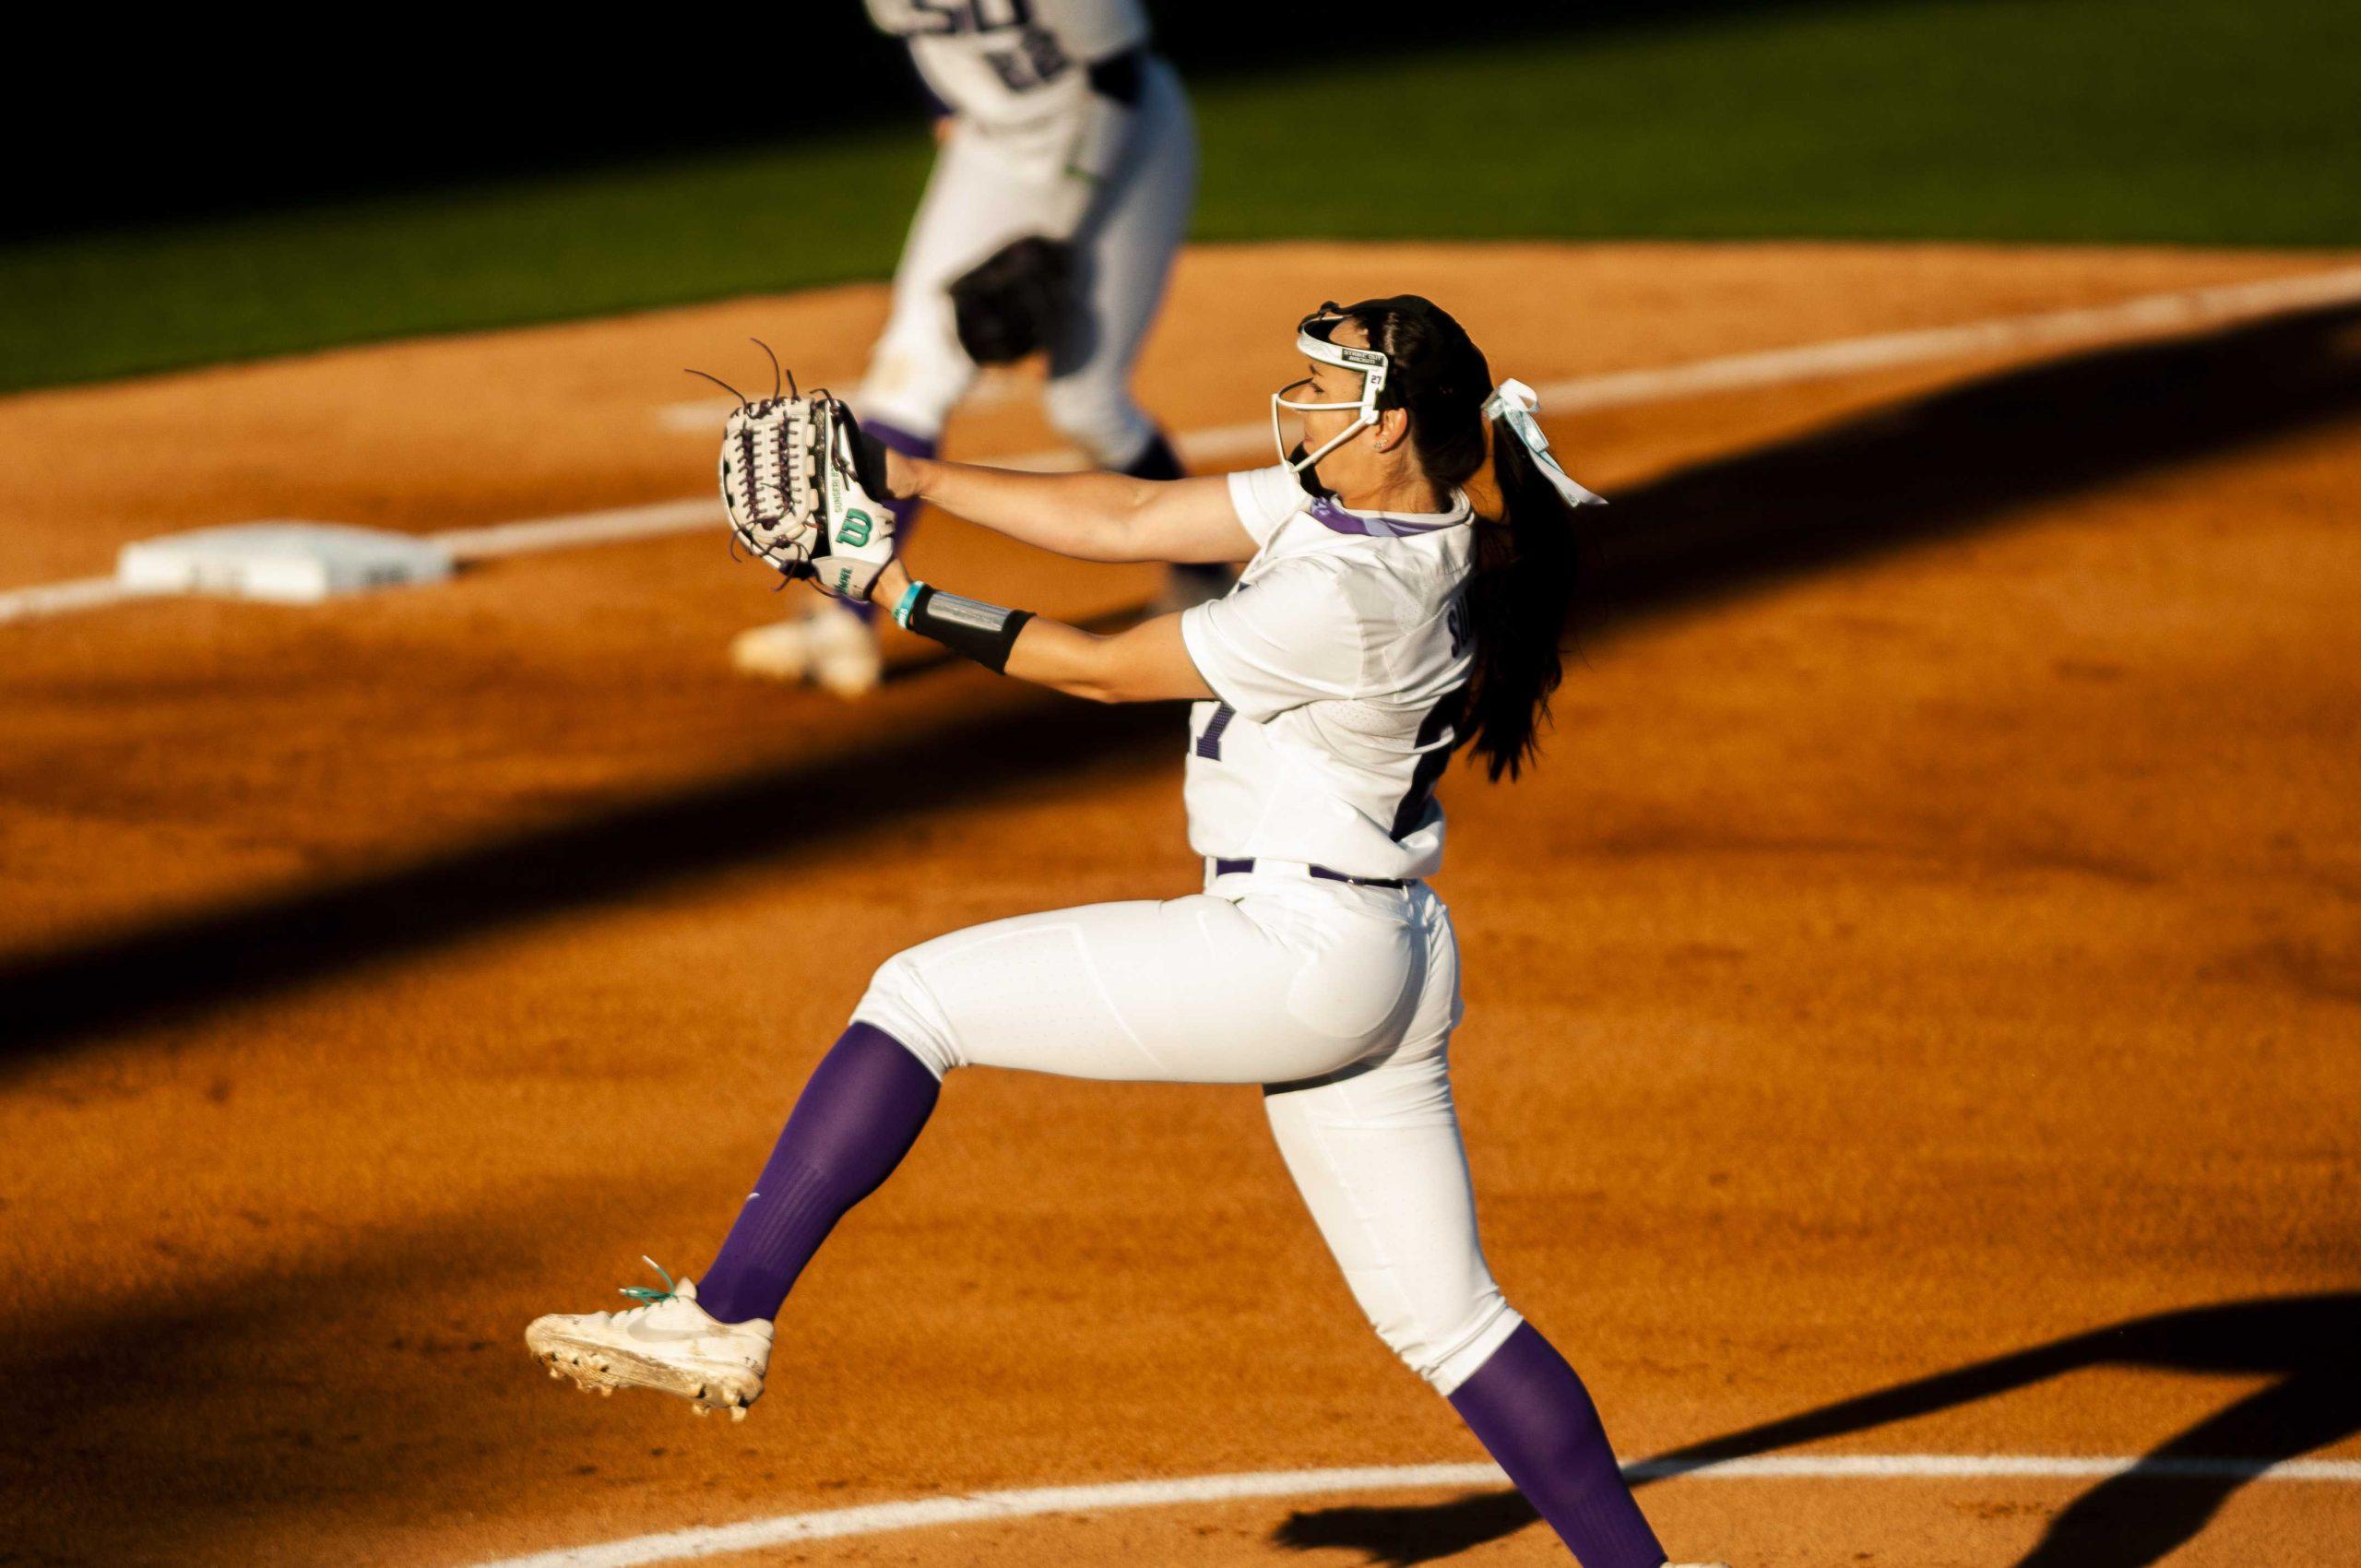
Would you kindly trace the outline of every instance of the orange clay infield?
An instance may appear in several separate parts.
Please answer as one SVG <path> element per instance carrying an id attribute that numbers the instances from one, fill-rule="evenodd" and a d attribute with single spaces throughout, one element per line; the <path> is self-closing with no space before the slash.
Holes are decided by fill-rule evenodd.
<path id="1" fill-rule="evenodd" d="M 443 586 L 303 609 L 175 600 L 0 626 L 0 1562 L 459 1564 L 715 1523 L 999 1489 L 1480 1458 L 1471 1438 L 1368 1332 L 1269 1147 L 1255 1092 L 961 1074 L 903 1172 L 846 1222 L 788 1306 L 766 1396 L 742 1426 L 650 1396 L 584 1400 L 524 1354 L 528 1317 L 618 1304 L 641 1254 L 701 1270 L 801 1084 L 880 959 L 941 931 L 1026 909 L 1192 889 L 1180 813 L 1180 709 L 1095 710 L 888 642 L 903 670 L 863 708 L 733 675 L 728 637 L 786 607 L 713 533 L 492 563 Z M 2039 363 L 1968 361 L 1548 421 L 1572 471 L 1606 493 L 1598 597 L 1538 776 L 1501 790 L 1454 770 L 1447 871 L 1470 1004 L 1455 1069 L 1489 1256 L 1510 1296 L 1584 1372 L 1623 1455 L 2361 1457 L 2355 1126 L 2361 1124 L 2360 326 L 2319 313 Z M 812 384 L 851 385 L 884 301 L 869 286 L 476 338 L 418 342 L 0 400 L 0 588 L 105 572 L 123 540 L 211 522 L 295 516 L 422 530 L 671 498 L 708 484 L 710 439 L 660 422 L 687 363 L 745 375 L 760 333 Z M 1175 429 L 1251 421 L 1291 364 L 1287 327 L 1319 299 L 1418 289 L 1459 313 L 1501 374 L 1547 379 L 2323 268 L 2323 255 L 1854 246 L 1282 246 L 1190 253 L 1139 382 Z M 2361 1484 L 2175 1477 L 1676 1477 L 1640 1493 L 1673 1553 L 1755 1567 L 2351 1563 L 2361 1548 Z M 1513 1497 L 1485 1484 L 1047 1515 L 768 1548 L 762 1563 L 1536 1563 L 1564 1559 Z M 1153 573 L 1052 562 L 938 516 L 911 552 L 931 579 L 1074 619 L 1141 603 Z M 963 415 L 954 456 L 1051 444 L 1022 397 Z"/>

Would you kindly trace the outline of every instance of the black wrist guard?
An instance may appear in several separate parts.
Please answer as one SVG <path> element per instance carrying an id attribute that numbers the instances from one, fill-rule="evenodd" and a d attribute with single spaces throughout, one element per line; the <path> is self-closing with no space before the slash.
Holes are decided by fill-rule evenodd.
<path id="1" fill-rule="evenodd" d="M 1033 618 L 1032 612 L 1007 609 L 939 591 L 919 583 L 909 591 L 908 612 L 896 613 L 897 622 L 998 673 L 1004 672 L 1007 658 L 1025 624 Z"/>

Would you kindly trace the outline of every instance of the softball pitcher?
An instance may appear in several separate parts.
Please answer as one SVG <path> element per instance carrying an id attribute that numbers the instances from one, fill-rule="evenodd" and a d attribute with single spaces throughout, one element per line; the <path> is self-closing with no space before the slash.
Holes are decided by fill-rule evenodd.
<path id="1" fill-rule="evenodd" d="M 1178 75 L 1148 50 L 1149 23 L 1138 0 L 865 0 L 875 26 L 904 40 L 941 114 L 941 149 L 896 271 L 890 317 L 854 402 L 865 427 L 893 450 L 931 457 L 950 413 L 973 386 L 979 367 L 1048 353 L 1045 412 L 1091 466 L 1151 480 L 1179 479 L 1182 471 L 1169 441 L 1130 393 L 1133 362 L 1158 305 L 1193 202 L 1196 132 Z M 875 687 L 883 670 L 869 604 L 836 602 L 738 636 L 732 661 L 747 673 L 818 684 L 850 698 Z M 1174 567 L 1164 598 L 1175 609 L 1221 592 L 1229 581 L 1220 567 Z M 915 502 L 892 503 L 906 529 Z"/>
<path id="2" fill-rule="evenodd" d="M 1453 318 L 1422 297 L 1400 296 L 1323 308 L 1299 326 L 1307 375 L 1272 397 L 1276 466 L 1230 476 L 1157 482 L 1113 474 L 1026 475 L 885 452 L 829 405 L 823 537 L 784 558 L 832 592 L 869 595 L 905 625 L 995 670 L 1104 703 L 1192 698 L 1184 778 L 1190 847 L 1204 860 L 1204 892 L 1173 900 L 1109 903 L 1008 919 L 932 939 L 885 961 L 801 1096 L 766 1165 L 703 1279 L 627 1291 L 644 1303 L 618 1313 L 541 1317 L 526 1333 L 529 1349 L 587 1387 L 648 1386 L 741 1416 L 763 1389 L 776 1313 L 836 1220 L 893 1171 L 929 1119 L 944 1073 L 978 1064 L 1105 1079 L 1259 1085 L 1282 1156 L 1358 1301 L 1385 1344 L 1448 1400 L 1586 1568 L 1659 1568 L 1666 1556 L 1626 1488 L 1589 1395 L 1563 1358 L 1505 1301 L 1482 1255 L 1446 1054 L 1461 1009 L 1453 926 L 1426 880 L 1441 864 L 1446 823 L 1432 790 L 1454 748 L 1469 745 L 1495 781 L 1532 760 L 1560 671 L 1579 505 L 1595 501 L 1551 457 L 1522 383 L 1493 385 L 1485 358 Z M 908 577 L 871 509 L 870 490 L 933 503 L 1024 542 L 1088 561 L 1243 564 L 1227 596 L 1109 636 L 955 596 Z M 761 473 L 802 471 L 769 458 L 764 428 L 792 432 L 804 406 L 777 399 L 735 422 L 723 471 L 734 512 L 777 512 Z M 1488 435 L 1503 505 L 1499 518 L 1477 516 L 1463 487 L 1487 460 Z M 1300 414 L 1304 436 L 1290 447 L 1279 433 L 1282 410 Z"/>

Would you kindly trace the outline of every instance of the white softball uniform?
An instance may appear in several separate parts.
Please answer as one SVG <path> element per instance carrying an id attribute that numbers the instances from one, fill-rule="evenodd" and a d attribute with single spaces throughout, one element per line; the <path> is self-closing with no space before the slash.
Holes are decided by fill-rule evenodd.
<path id="1" fill-rule="evenodd" d="M 1430 791 L 1457 739 L 1453 727 L 1473 662 L 1458 593 L 1471 565 L 1471 507 L 1461 493 L 1445 514 L 1402 516 L 1351 512 L 1329 499 L 1311 497 L 1284 465 L 1229 476 L 1232 506 L 1259 548 L 1228 595 L 1184 612 L 1181 630 L 1191 658 L 1219 700 L 1195 705 L 1185 782 L 1191 848 L 1207 857 L 1258 857 L 1306 861 L 1358 877 L 1408 879 L 1430 875 L 1440 866 L 1444 824 Z"/>
<path id="2" fill-rule="evenodd" d="M 860 412 L 931 441 L 978 374 L 957 339 L 948 283 L 1013 240 L 1038 233 L 1073 242 L 1075 310 L 1051 351 L 1043 401 L 1050 422 L 1097 466 L 1121 469 L 1142 456 L 1157 429 L 1129 392 L 1133 363 L 1157 310 L 1193 201 L 1197 159 L 1194 125 L 1179 77 L 1160 58 L 1144 56 L 1135 104 L 1118 106 L 1089 84 L 1090 65 L 1145 46 L 1148 22 L 1137 0 L 866 0 L 874 23 L 905 40 L 929 89 L 953 111 L 952 128 L 939 153 L 896 273 L 891 313 L 855 403 Z"/>
<path id="3" fill-rule="evenodd" d="M 1192 846 L 1214 859 L 1203 895 L 1081 907 L 991 922 L 921 944 L 884 963 L 853 1015 L 898 1039 L 939 1075 L 959 1065 L 991 1065 L 1097 1079 L 1259 1084 L 1281 1154 L 1358 1300 L 1386 1344 L 1445 1395 L 1478 1368 L 1519 1324 L 1485 1265 L 1450 1086 L 1447 1044 L 1461 1014 L 1455 940 L 1445 906 L 1420 880 L 1439 861 L 1442 819 L 1426 792 L 1455 738 L 1445 720 L 1470 665 L 1453 614 L 1470 556 L 1469 507 L 1414 517 L 1355 512 L 1307 496 L 1283 468 L 1231 477 L 1232 504 L 1261 547 L 1229 598 L 1185 612 L 1186 645 L 1220 701 L 1196 705 L 1186 785 Z"/>

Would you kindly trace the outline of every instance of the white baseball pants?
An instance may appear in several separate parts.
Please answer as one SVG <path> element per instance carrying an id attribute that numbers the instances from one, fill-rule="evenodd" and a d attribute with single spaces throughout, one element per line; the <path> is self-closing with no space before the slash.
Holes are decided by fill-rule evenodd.
<path id="1" fill-rule="evenodd" d="M 1197 139 L 1185 92 L 1169 65 L 1151 58 L 1143 73 L 1143 91 L 1123 160 L 1074 237 L 1077 308 L 1050 360 L 1043 403 L 1051 423 L 1099 468 L 1121 469 L 1140 457 L 1157 427 L 1132 398 L 1133 363 L 1161 301 L 1173 255 L 1184 236 L 1195 190 Z M 978 374 L 957 339 L 948 283 L 1013 240 L 1043 232 L 1052 197 L 1037 174 L 996 156 L 984 134 L 962 124 L 941 148 L 896 272 L 891 315 L 856 401 L 860 412 L 932 440 Z"/>
<path id="2" fill-rule="evenodd" d="M 1440 1392 L 1449 1395 L 1519 1326 L 1481 1256 L 1468 1171 L 1450 1087 L 1446 1047 L 1460 1013 L 1455 942 L 1446 908 L 1422 883 L 1396 892 L 1261 871 L 1216 878 L 1203 896 L 1078 907 L 991 922 L 934 939 L 886 961 L 853 1015 L 900 1040 L 939 1076 L 956 1065 L 986 1065 L 1109 1080 L 1265 1084 L 1268 1116 L 1286 1163 L 1362 1309 L 1386 1344 Z"/>

